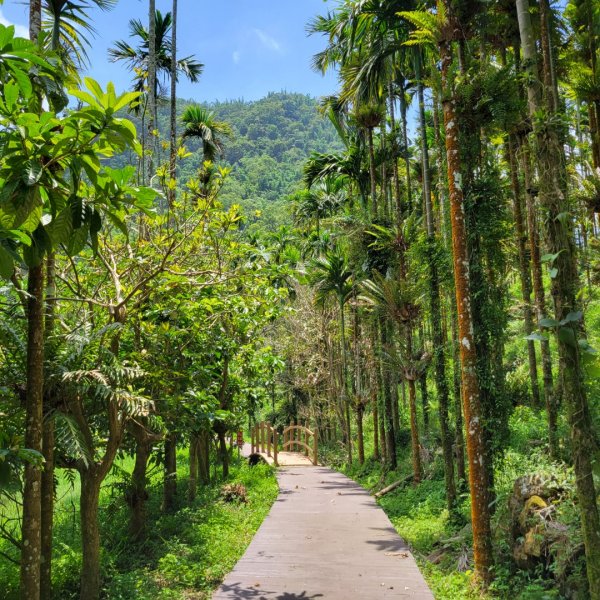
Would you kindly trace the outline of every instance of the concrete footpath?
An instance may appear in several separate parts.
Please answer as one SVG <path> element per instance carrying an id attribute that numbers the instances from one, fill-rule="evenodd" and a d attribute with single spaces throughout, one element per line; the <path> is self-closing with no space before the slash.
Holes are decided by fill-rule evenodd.
<path id="1" fill-rule="evenodd" d="M 335 600 L 357 600 L 406 599 L 433 600 L 433 596 L 421 574 L 406 544 L 398 535 L 384 512 L 364 489 L 345 476 L 328 468 L 307 466 L 280 468 L 277 472 L 280 494 L 244 555 L 213 596 L 213 600 L 249 599 L 260 600 L 309 600 L 320 598 Z"/>

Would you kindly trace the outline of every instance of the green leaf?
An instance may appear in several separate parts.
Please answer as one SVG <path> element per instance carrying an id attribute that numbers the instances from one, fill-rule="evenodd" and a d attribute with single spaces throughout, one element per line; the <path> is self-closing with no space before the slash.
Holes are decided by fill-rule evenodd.
<path id="1" fill-rule="evenodd" d="M 564 319 L 560 321 L 560 325 L 565 325 L 569 323 L 578 322 L 580 322 L 583 318 L 583 312 L 581 311 L 577 311 L 573 312 L 570 312 Z"/>
<path id="2" fill-rule="evenodd" d="M 556 327 L 560 324 L 555 319 L 549 318 L 544 318 L 540 319 L 539 324 L 540 326 L 550 328 Z"/>
<path id="3" fill-rule="evenodd" d="M 532 333 L 525 337 L 526 340 L 535 341 L 545 341 L 549 338 L 539 333 Z"/>
<path id="4" fill-rule="evenodd" d="M 554 254 L 546 254 L 541 257 L 541 261 L 544 263 L 548 263 L 552 264 L 559 256 L 565 250 L 560 250 L 560 251 Z"/>
<path id="5" fill-rule="evenodd" d="M 577 343 L 574 330 L 570 327 L 560 327 L 558 330 L 558 337 L 559 341 L 563 343 L 572 347 L 576 347 Z"/>
<path id="6" fill-rule="evenodd" d="M 554 267 L 555 268 L 550 269 L 549 274 L 550 278 L 555 279 L 558 274 L 558 268 Z"/>
<path id="7" fill-rule="evenodd" d="M 6 279 L 10 279 L 14 271 L 14 263 L 12 255 L 0 244 L 0 277 Z"/>
<path id="8" fill-rule="evenodd" d="M 26 184 L 31 187 L 37 184 L 40 180 L 43 173 L 43 166 L 39 160 L 30 160 L 25 163 L 25 170 L 23 175 L 23 179 Z"/>

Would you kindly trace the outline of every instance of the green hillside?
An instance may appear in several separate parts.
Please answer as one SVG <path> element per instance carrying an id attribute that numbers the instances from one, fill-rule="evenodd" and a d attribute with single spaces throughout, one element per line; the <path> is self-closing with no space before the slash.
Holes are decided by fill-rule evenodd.
<path id="1" fill-rule="evenodd" d="M 262 221 L 269 227 L 274 227 L 286 220 L 288 216 L 286 197 L 299 186 L 302 174 L 302 165 L 311 152 L 332 151 L 342 147 L 332 125 L 319 111 L 318 100 L 306 95 L 281 92 L 270 94 L 261 100 L 249 102 L 241 100 L 211 103 L 210 108 L 218 119 L 228 122 L 233 127 L 234 137 L 226 143 L 225 152 L 222 163 L 234 169 L 221 194 L 221 199 L 226 206 L 234 203 L 241 204 L 248 215 L 260 211 L 263 217 Z M 180 169 L 180 181 L 184 181 L 193 175 L 203 158 L 197 142 L 190 140 L 185 144 L 193 154 L 182 162 Z M 160 107 L 159 118 L 160 131 L 165 140 L 168 136 L 168 106 L 164 105 Z M 177 112 L 182 113 L 193 100 L 180 100 Z"/>

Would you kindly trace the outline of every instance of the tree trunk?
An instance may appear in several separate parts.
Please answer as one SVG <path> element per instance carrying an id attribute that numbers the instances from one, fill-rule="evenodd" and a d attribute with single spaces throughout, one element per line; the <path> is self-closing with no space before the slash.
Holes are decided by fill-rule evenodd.
<path id="1" fill-rule="evenodd" d="M 41 16 L 42 8 L 42 0 L 30 0 L 29 5 L 29 36 L 31 41 L 37 42 L 39 36 L 41 31 L 41 27 L 42 15 Z"/>
<path id="2" fill-rule="evenodd" d="M 201 484 L 206 485 L 210 483 L 210 466 L 209 462 L 210 450 L 210 434 L 206 431 L 202 431 L 200 434 L 198 456 L 198 478 Z"/>
<path id="3" fill-rule="evenodd" d="M 453 361 L 453 390 L 455 414 L 455 451 L 457 470 L 457 477 L 461 491 L 466 489 L 467 479 L 465 465 L 465 447 L 463 429 L 462 406 L 463 405 L 461 384 L 459 344 L 457 326 L 457 315 L 456 311 L 455 300 L 451 298 L 452 308 L 452 327 Z"/>
<path id="4" fill-rule="evenodd" d="M 52 552 L 53 520 L 55 485 L 54 478 L 55 464 L 54 460 L 55 430 L 54 418 L 50 416 L 45 419 L 43 427 L 43 448 L 45 461 L 41 484 L 41 549 L 40 596 L 41 600 L 52 600 Z"/>
<path id="5" fill-rule="evenodd" d="M 444 348 L 444 338 L 442 330 L 442 314 L 440 301 L 439 278 L 435 253 L 435 228 L 431 190 L 431 180 L 429 158 L 429 150 L 427 138 L 423 83 L 418 81 L 419 116 L 421 129 L 421 141 L 423 184 L 423 191 L 425 203 L 426 228 L 428 237 L 429 273 L 429 302 L 431 317 L 433 345 L 435 379 L 438 401 L 438 410 L 442 441 L 442 448 L 444 460 L 445 486 L 447 503 L 450 514 L 454 511 L 456 503 L 456 490 L 454 482 L 454 470 L 452 440 L 448 417 L 449 395 L 448 386 L 446 378 L 446 364 Z M 420 80 L 421 56 L 418 60 L 419 70 L 418 76 Z"/>
<path id="6" fill-rule="evenodd" d="M 524 223 L 522 207 L 521 186 L 519 181 L 516 154 L 516 139 L 510 135 L 507 150 L 510 171 L 513 200 L 513 213 L 515 225 L 515 235 L 517 243 L 519 264 L 519 268 L 523 305 L 523 311 L 525 331 L 528 337 L 534 330 L 533 314 L 531 304 L 532 285 L 530 267 L 530 257 L 527 251 L 527 233 Z M 533 405 L 539 407 L 539 393 L 535 344 L 533 340 L 527 340 L 529 368 Z"/>
<path id="7" fill-rule="evenodd" d="M 176 188 L 174 187 L 176 180 L 177 137 L 177 22 L 178 0 L 173 0 L 172 9 L 172 47 L 171 66 L 170 81 L 171 87 L 170 110 L 170 147 L 169 174 L 171 182 L 168 195 L 169 203 L 169 208 L 172 209 L 176 198 Z"/>
<path id="8" fill-rule="evenodd" d="M 393 410 L 392 418 L 393 426 L 395 437 L 397 440 L 400 429 L 400 415 L 399 404 L 398 385 L 398 381 L 396 373 L 390 373 L 391 385 L 391 392 L 392 412 Z"/>
<path id="9" fill-rule="evenodd" d="M 165 455 L 164 474 L 163 505 L 164 512 L 171 512 L 175 509 L 177 489 L 177 480 L 176 433 L 168 433 L 165 439 L 164 448 Z"/>
<path id="10" fill-rule="evenodd" d="M 102 479 L 94 466 L 90 465 L 88 469 L 81 469 L 80 474 L 81 482 L 80 505 L 80 516 L 82 536 L 82 560 L 81 581 L 80 600 L 98 600 L 100 595 L 100 538 L 98 518 L 99 497 Z"/>
<path id="11" fill-rule="evenodd" d="M 485 586 L 492 580 L 491 567 L 493 563 L 486 469 L 486 458 L 479 384 L 477 373 L 477 358 L 475 346 L 473 317 L 471 307 L 469 261 L 461 171 L 460 150 L 458 140 L 458 116 L 451 84 L 449 80 L 452 57 L 451 43 L 443 40 L 440 44 L 440 54 L 442 66 L 442 85 L 444 96 L 443 106 L 451 216 L 453 257 L 460 349 L 462 385 L 465 418 L 467 425 L 467 450 L 469 461 L 469 476 L 475 571 Z M 448 16 L 453 13 L 449 0 L 445 1 Z"/>
<path id="12" fill-rule="evenodd" d="M 402 209 L 400 183 L 398 164 L 398 158 L 394 152 L 392 158 L 393 184 L 396 223 L 397 227 L 401 227 L 402 217 Z M 391 126 L 394 142 L 394 147 L 397 147 L 397 128 L 394 107 L 395 103 L 392 84 L 390 81 L 389 88 L 389 110 Z"/>
<path id="13" fill-rule="evenodd" d="M 376 183 L 375 153 L 374 150 L 374 132 L 372 127 L 368 127 L 368 132 L 369 163 L 370 175 L 371 205 L 372 219 L 376 221 L 378 214 L 377 196 Z"/>
<path id="14" fill-rule="evenodd" d="M 227 479 L 229 475 L 229 456 L 227 448 L 226 441 L 225 431 L 221 430 L 217 432 L 219 444 L 219 448 L 222 465 L 223 479 Z"/>
<path id="15" fill-rule="evenodd" d="M 385 454 L 386 462 L 390 470 L 395 470 L 397 466 L 396 447 L 396 437 L 393 425 L 393 411 L 391 389 L 391 375 L 389 367 L 385 364 L 383 360 L 380 360 L 380 367 L 382 371 L 382 384 L 383 404 L 384 408 L 383 415 L 384 432 L 385 446 Z M 381 327 L 381 343 L 384 350 L 389 345 L 390 337 L 389 324 L 382 318 L 380 323 Z"/>
<path id="16" fill-rule="evenodd" d="M 144 538 L 146 523 L 146 502 L 148 498 L 147 487 L 147 466 L 151 448 L 151 444 L 142 426 L 134 425 L 135 428 L 141 430 L 134 434 L 136 441 L 135 464 L 131 479 L 131 486 L 128 492 L 128 502 L 131 509 L 129 527 L 129 535 L 136 541 Z"/>
<path id="17" fill-rule="evenodd" d="M 535 193 L 531 179 L 530 156 L 528 143 L 524 142 L 522 149 L 522 157 L 523 169 L 527 191 L 526 197 L 527 219 L 532 265 L 534 295 L 538 324 L 546 316 L 546 307 L 538 227 L 536 216 Z M 557 428 L 557 412 L 556 395 L 553 382 L 552 363 L 549 340 L 543 338 L 540 343 L 542 362 L 543 390 L 548 422 L 549 438 L 549 447 L 551 456 L 555 458 L 559 455 L 559 446 Z M 545 329 L 538 325 L 542 334 Z"/>
<path id="18" fill-rule="evenodd" d="M 359 464 L 362 465 L 364 464 L 364 443 L 363 426 L 364 408 L 362 404 L 360 404 L 357 409 L 357 422 L 358 452 L 358 456 Z"/>
<path id="19" fill-rule="evenodd" d="M 156 43 L 156 4 L 155 0 L 149 0 L 148 55 L 147 69 L 148 71 L 148 110 L 149 114 L 148 123 L 148 139 L 149 145 L 147 177 L 150 186 L 154 172 L 154 161 L 156 160 L 158 141 L 157 136 L 154 135 L 154 131 L 157 126 L 157 66 Z"/>
<path id="20" fill-rule="evenodd" d="M 546 212 L 546 239 L 549 252 L 558 256 L 553 264 L 556 272 L 552 280 L 552 293 L 557 331 L 560 377 L 569 416 L 578 502 L 580 509 L 590 595 L 593 600 L 600 599 L 600 518 L 597 505 L 592 463 L 595 447 L 594 436 L 584 383 L 578 339 L 582 319 L 578 316 L 580 308 L 577 301 L 578 281 L 573 233 L 570 226 L 561 216 L 569 211 L 568 200 L 565 194 L 566 184 L 562 179 L 564 174 L 562 151 L 558 135 L 552 122 L 545 122 L 541 128 L 537 114 L 544 108 L 548 109 L 552 118 L 552 104 L 543 108 L 536 66 L 537 57 L 528 0 L 516 0 L 523 58 L 528 70 L 527 84 L 530 116 L 534 124 L 540 188 L 540 201 Z"/>
<path id="21" fill-rule="evenodd" d="M 407 112 L 406 92 L 404 82 L 402 80 L 400 92 L 400 104 L 402 124 L 402 131 L 404 147 L 407 191 L 407 214 L 412 210 L 412 186 L 409 154 L 408 149 L 408 135 Z"/>
<path id="22" fill-rule="evenodd" d="M 371 336 L 371 351 L 369 365 L 370 388 L 373 426 L 373 456 L 376 460 L 380 460 L 381 456 L 380 448 L 379 427 L 378 395 L 380 379 L 377 358 L 377 330 L 375 325 L 371 324 L 370 330 Z"/>
<path id="23" fill-rule="evenodd" d="M 41 600 L 52 600 L 52 554 L 53 522 L 55 487 L 55 428 L 53 399 L 45 392 L 44 397 L 43 447 L 44 467 L 42 474 L 41 489 L 41 551 L 40 594 Z M 48 255 L 46 262 L 46 296 L 44 340 L 46 361 L 54 360 L 54 353 L 55 343 L 53 338 L 55 321 L 56 299 L 55 254 L 51 251 Z"/>
<path id="24" fill-rule="evenodd" d="M 342 390 L 345 414 L 346 439 L 348 458 L 348 464 L 351 465 L 353 460 L 352 453 L 352 444 L 350 408 L 350 400 L 348 392 L 348 376 L 347 353 L 345 335 L 345 327 L 344 304 L 343 300 L 341 298 L 339 302 L 340 318 L 340 330 L 342 353 L 342 375 L 343 379 L 342 386 Z"/>
<path id="25" fill-rule="evenodd" d="M 188 496 L 188 500 L 191 504 L 195 500 L 198 483 L 198 466 L 199 444 L 199 439 L 197 435 L 193 434 L 191 437 L 189 447 L 189 477 Z"/>
<path id="26" fill-rule="evenodd" d="M 43 264 L 29 268 L 27 312 L 27 365 L 25 447 L 41 454 L 43 433 L 44 325 L 44 273 Z M 21 593 L 22 600 L 37 600 L 40 596 L 41 527 L 41 493 L 42 471 L 39 466 L 28 462 L 25 467 L 24 479 L 21 565 L 20 571 Z"/>

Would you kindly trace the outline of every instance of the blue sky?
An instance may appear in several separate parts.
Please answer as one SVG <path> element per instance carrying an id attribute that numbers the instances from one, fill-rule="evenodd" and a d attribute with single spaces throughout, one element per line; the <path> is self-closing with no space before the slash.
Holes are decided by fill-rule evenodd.
<path id="1" fill-rule="evenodd" d="M 181 81 L 178 93 L 179 97 L 205 101 L 243 98 L 250 100 L 262 97 L 271 91 L 299 92 L 317 96 L 333 93 L 337 88 L 335 75 L 322 76 L 313 72 L 310 67 L 311 57 L 324 47 L 325 39 L 316 36 L 306 37 L 305 24 L 317 14 L 323 14 L 336 5 L 332 0 L 179 0 L 178 53 L 181 57 L 192 54 L 206 66 L 200 82 L 194 85 Z M 138 18 L 147 21 L 147 2 L 143 0 L 120 0 L 116 8 L 108 13 L 93 10 L 94 23 L 98 33 L 89 52 L 91 65 L 90 75 L 104 84 L 111 79 L 121 90 L 130 86 L 131 74 L 124 66 L 108 62 L 107 50 L 116 39 L 127 39 L 129 18 Z M 6 0 L 0 8 L 0 23 L 17 25 L 18 32 L 22 35 L 26 33 L 27 9 L 23 0 Z M 170 10 L 171 2 L 167 0 L 156 0 L 157 8 L 164 12 Z"/>

